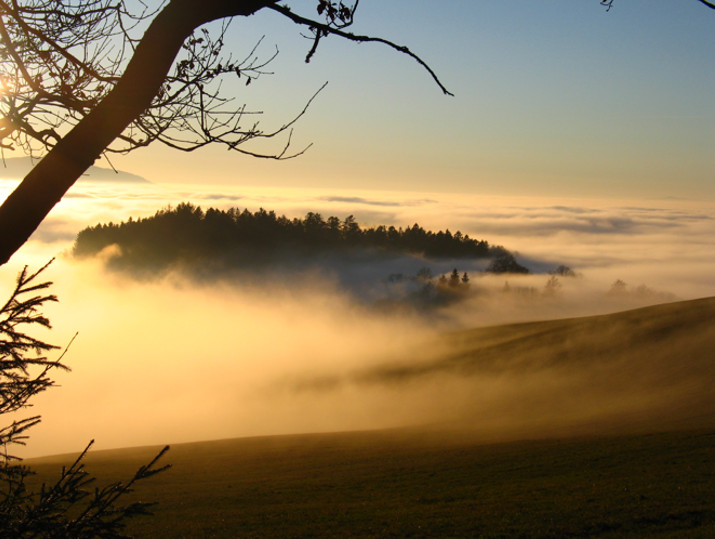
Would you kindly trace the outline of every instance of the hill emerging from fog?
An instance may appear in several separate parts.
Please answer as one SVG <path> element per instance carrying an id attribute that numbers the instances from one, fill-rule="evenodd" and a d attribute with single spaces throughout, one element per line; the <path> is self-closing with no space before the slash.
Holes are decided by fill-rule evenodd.
<path id="1" fill-rule="evenodd" d="M 331 267 L 389 261 L 397 257 L 410 257 L 420 262 L 439 259 L 483 261 L 487 271 L 498 273 L 528 273 L 504 247 L 490 245 L 487 241 L 473 239 L 458 232 L 452 234 L 449 230 L 436 232 L 428 231 L 416 224 L 403 229 L 392 226 L 361 227 L 351 215 L 342 220 L 332 216 L 324 220 L 320 214 L 311 212 L 303 219 L 290 219 L 262 209 L 256 212 L 236 209 L 225 211 L 211 208 L 205 211 L 189 203 L 183 203 L 174 208 L 165 209 L 148 218 L 98 225 L 84 229 L 78 235 L 72 252 L 79 258 L 95 256 L 109 248 L 114 248 L 108 263 L 111 268 L 142 274 L 154 275 L 170 269 L 179 269 L 195 275 L 206 275 L 234 270 L 247 271 L 281 268 Z"/>
<path id="2" fill-rule="evenodd" d="M 179 444 L 165 458 L 175 467 L 138 487 L 138 498 L 159 501 L 155 516 L 136 521 L 130 529 L 141 537 L 166 536 L 256 537 L 277 536 L 518 536 L 539 537 L 594 536 L 621 537 L 668 536 L 707 537 L 715 531 L 715 483 L 711 480 L 715 451 L 715 297 L 644 308 L 610 315 L 483 328 L 444 335 L 432 352 L 384 361 L 384 366 L 329 379 L 303 380 L 301 391 L 330 392 L 347 383 L 364 390 L 362 399 L 369 399 L 375 386 L 392 388 L 406 404 L 416 397 L 420 385 L 429 389 L 431 409 L 442 411 L 442 422 L 430 415 L 431 426 L 379 431 L 293 435 Z M 158 451 L 155 447 L 95 452 L 87 458 L 87 468 L 104 483 L 124 478 Z M 66 456 L 30 460 L 42 480 L 72 459 Z M 455 386 L 461 391 L 458 408 L 449 409 Z M 500 385 L 509 387 L 501 401 L 493 395 Z"/>
<path id="3" fill-rule="evenodd" d="M 552 432 L 591 432 L 595 429 L 626 431 L 715 425 L 715 297 L 653 306 L 613 314 L 487 327 L 446 334 L 432 344 L 422 344 L 406 357 L 385 358 L 382 364 L 335 375 L 310 376 L 293 382 L 296 390 L 311 392 L 340 392 L 352 387 L 368 391 L 385 386 L 416 401 L 435 399 L 435 409 L 425 406 L 424 419 L 435 423 L 446 422 L 496 436 L 543 435 Z"/>

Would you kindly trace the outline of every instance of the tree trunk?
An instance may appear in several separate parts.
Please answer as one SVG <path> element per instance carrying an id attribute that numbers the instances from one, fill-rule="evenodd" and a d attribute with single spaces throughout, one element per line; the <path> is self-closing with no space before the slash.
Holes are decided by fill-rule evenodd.
<path id="1" fill-rule="evenodd" d="M 104 99 L 65 136 L 52 149 L 28 174 L 21 183 L 0 207 L 0 265 L 5 264 L 16 251 L 26 242 L 42 221 L 75 182 L 93 163 L 114 139 L 151 104 L 186 38 L 198 27 L 213 20 L 238 15 L 250 15 L 277 0 L 171 0 L 152 22 L 140 42 L 122 77 Z"/>

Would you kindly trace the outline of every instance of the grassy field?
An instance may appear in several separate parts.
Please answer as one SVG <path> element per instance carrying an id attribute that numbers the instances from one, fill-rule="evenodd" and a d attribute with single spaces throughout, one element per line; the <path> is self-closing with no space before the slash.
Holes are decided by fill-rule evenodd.
<path id="1" fill-rule="evenodd" d="M 141 499 L 158 501 L 154 516 L 136 519 L 130 529 L 140 537 L 170 537 L 449 536 L 453 537 L 488 536 L 561 537 L 565 536 L 642 537 L 648 536 L 715 537 L 715 429 L 645 435 L 512 442 L 486 445 L 453 433 L 406 430 L 269 437 L 175 445 L 167 456 L 174 468 L 148 481 L 137 493 Z M 124 478 L 156 451 L 156 447 L 96 452 L 88 457 L 88 468 L 103 482 Z M 52 476 L 62 458 L 35 460 L 32 465 L 44 476 Z"/>
<path id="2" fill-rule="evenodd" d="M 140 537 L 219 537 L 400 536 L 494 537 L 633 536 L 715 537 L 715 398 L 711 392 L 715 378 L 715 299 L 653 307 L 614 315 L 473 330 L 449 335 L 439 353 L 354 374 L 352 383 L 401 385 L 430 380 L 433 373 L 464 381 L 516 373 L 560 374 L 559 380 L 567 380 L 549 400 L 543 393 L 520 394 L 523 424 L 496 443 L 479 428 L 465 428 L 464 421 L 439 426 L 357 432 L 263 437 L 174 445 L 166 458 L 174 467 L 141 485 L 136 495 L 143 500 L 159 502 L 154 516 L 137 519 L 129 531 Z M 126 478 L 158 451 L 156 447 L 91 452 L 86 467 L 101 483 Z M 41 478 L 52 479 L 71 456 L 28 460 Z M 533 418 L 569 415 L 570 406 L 577 410 L 568 422 L 550 422 L 551 428 L 543 428 Z"/>

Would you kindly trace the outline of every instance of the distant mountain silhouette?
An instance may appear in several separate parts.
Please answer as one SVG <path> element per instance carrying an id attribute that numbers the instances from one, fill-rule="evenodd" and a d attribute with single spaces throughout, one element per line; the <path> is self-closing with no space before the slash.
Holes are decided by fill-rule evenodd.
<path id="1" fill-rule="evenodd" d="M 138 175 L 122 171 L 115 171 L 109 168 L 91 166 L 87 172 L 80 177 L 80 181 L 91 181 L 113 183 L 152 183 Z M 17 157 L 0 160 L 0 179 L 21 179 L 29 172 L 37 161 L 29 157 Z"/>

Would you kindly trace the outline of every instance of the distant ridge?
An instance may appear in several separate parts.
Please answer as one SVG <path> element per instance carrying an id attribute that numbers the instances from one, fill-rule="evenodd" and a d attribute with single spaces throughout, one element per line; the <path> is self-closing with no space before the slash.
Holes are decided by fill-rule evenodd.
<path id="1" fill-rule="evenodd" d="M 474 239 L 459 232 L 425 230 L 417 224 L 404 228 L 384 225 L 362 228 L 352 215 L 343 219 L 333 216 L 324 219 L 319 213 L 309 212 L 304 219 L 291 219 L 262 208 L 254 213 L 246 209 L 221 210 L 213 208 L 205 210 L 190 203 L 181 203 L 177 207 L 160 210 L 152 217 L 118 223 L 101 224 L 83 229 L 77 236 L 73 253 L 78 258 L 94 256 L 112 244 L 120 248 L 109 264 L 114 269 L 155 276 L 164 271 L 178 268 L 190 274 L 207 273 L 207 269 L 216 274 L 226 274 L 238 270 L 255 272 L 273 268 L 286 268 L 291 261 L 295 267 L 321 267 L 336 271 L 337 267 L 349 262 L 376 264 L 395 256 L 410 257 L 424 267 L 428 260 L 451 259 L 483 261 L 491 273 L 529 273 L 528 269 L 518 264 L 513 255 L 503 247 L 490 245 L 487 241 Z M 455 267 L 452 286 L 469 282 L 468 276 L 459 274 Z M 430 269 L 424 268 L 420 282 L 423 287 L 433 277 Z M 393 269 L 393 279 L 397 278 Z"/>
<path id="2" fill-rule="evenodd" d="M 109 168 L 91 166 L 87 172 L 80 177 L 80 181 L 94 181 L 106 183 L 152 183 L 138 175 L 122 171 L 115 171 Z M 16 158 L 7 158 L 0 162 L 0 179 L 21 179 L 30 171 L 33 165 L 38 161 L 28 157 L 18 157 Z"/>

